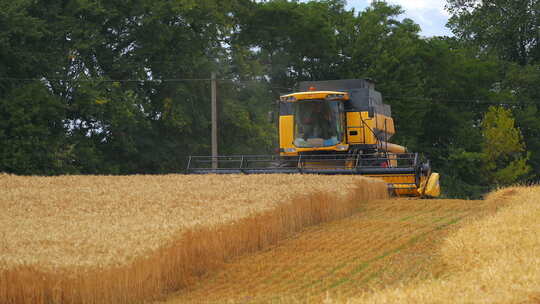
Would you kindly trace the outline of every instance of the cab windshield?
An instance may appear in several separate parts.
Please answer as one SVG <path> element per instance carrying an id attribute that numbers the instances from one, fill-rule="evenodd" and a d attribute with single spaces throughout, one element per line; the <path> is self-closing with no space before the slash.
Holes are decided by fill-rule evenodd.
<path id="1" fill-rule="evenodd" d="M 342 103 L 338 101 L 313 100 L 315 101 L 299 101 L 294 104 L 295 124 L 295 135 L 294 146 L 301 148 L 327 147 L 339 144 L 342 140 L 343 134 L 342 115 Z"/>

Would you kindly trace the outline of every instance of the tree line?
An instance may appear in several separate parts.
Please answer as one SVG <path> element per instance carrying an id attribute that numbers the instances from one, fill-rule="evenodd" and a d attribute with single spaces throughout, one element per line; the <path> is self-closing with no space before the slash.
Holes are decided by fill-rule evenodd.
<path id="1" fill-rule="evenodd" d="M 218 73 L 218 98 L 220 102 L 220 154 L 273 153 L 277 142 L 276 127 L 267 118 L 279 95 L 293 91 L 298 81 L 340 79 L 368 77 L 374 79 L 386 102 L 392 105 L 397 131 L 394 141 L 426 155 L 442 176 L 443 188 L 447 196 L 476 197 L 496 186 L 538 180 L 540 167 L 540 123 L 538 112 L 540 97 L 539 0 L 514 0 L 474 1 L 449 0 L 447 5 L 453 37 L 421 37 L 419 25 L 410 19 L 402 18 L 403 8 L 376 0 L 362 12 L 347 8 L 344 0 L 295 1 L 209 0 L 77 0 L 51 1 L 0 0 L 0 172 L 46 175 L 71 174 L 150 174 L 183 172 L 188 154 L 210 154 L 210 73 Z"/>

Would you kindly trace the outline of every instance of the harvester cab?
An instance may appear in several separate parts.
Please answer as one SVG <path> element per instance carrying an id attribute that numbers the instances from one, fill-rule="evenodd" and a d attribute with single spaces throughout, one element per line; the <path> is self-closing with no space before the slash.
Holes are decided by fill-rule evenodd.
<path id="1" fill-rule="evenodd" d="M 440 196 L 439 175 L 431 171 L 430 164 L 417 153 L 408 153 L 406 148 L 389 142 L 395 131 L 390 106 L 383 103 L 381 94 L 375 90 L 375 83 L 368 79 L 301 82 L 299 92 L 281 96 L 279 102 L 279 154 L 263 156 L 221 156 L 217 157 L 193 156 L 189 158 L 187 173 L 211 173 L 225 174 L 230 173 L 263 174 L 273 173 L 336 174 L 357 174 L 385 180 L 393 194 L 400 196 L 435 197 Z"/>

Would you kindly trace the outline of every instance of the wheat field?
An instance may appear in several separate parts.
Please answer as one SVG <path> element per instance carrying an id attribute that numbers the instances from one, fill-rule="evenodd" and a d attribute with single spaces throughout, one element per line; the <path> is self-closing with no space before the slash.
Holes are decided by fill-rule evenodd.
<path id="1" fill-rule="evenodd" d="M 433 303 L 539 303 L 540 297 L 540 228 L 537 219 L 540 214 L 540 188 L 513 188 L 501 190 L 480 201 L 437 199 L 406 199 L 376 200 L 362 203 L 360 211 L 349 217 L 305 229 L 302 233 L 279 243 L 270 249 L 231 261 L 217 272 L 209 274 L 197 284 L 177 292 L 159 303 L 175 304 L 194 303 Z"/>
<path id="2" fill-rule="evenodd" d="M 217 272 L 209 274 L 197 284 L 181 290 L 164 300 L 166 304 L 266 303 L 320 303 L 329 298 L 333 300 L 350 298 L 371 290 L 377 290 L 407 281 L 411 276 L 445 272 L 444 268 L 433 264 L 433 253 L 452 229 L 456 229 L 462 220 L 470 215 L 482 213 L 486 206 L 476 201 L 447 200 L 443 199 L 425 200 L 403 199 L 375 200 L 363 203 L 359 212 L 342 220 L 325 223 L 305 229 L 302 233 L 283 241 L 270 249 L 231 261 Z"/>
<path id="3" fill-rule="evenodd" d="M 232 258 L 265 248 L 310 225 L 345 217 L 357 211 L 362 202 L 387 197 L 386 184 L 380 181 L 351 176 L 337 176 L 331 177 L 290 175 L 244 176 L 237 175 L 219 176 L 166 175 L 162 176 L 90 176 L 24 177 L 2 174 L 0 180 L 0 303 L 132 303 L 155 299 L 173 290 L 193 284 L 202 276 L 220 267 Z"/>

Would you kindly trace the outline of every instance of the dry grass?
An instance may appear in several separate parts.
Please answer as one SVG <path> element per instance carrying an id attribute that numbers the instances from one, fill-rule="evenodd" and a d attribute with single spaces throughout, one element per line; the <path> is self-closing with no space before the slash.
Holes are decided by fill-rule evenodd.
<path id="1" fill-rule="evenodd" d="M 0 175 L 0 297 L 0 303 L 131 303 L 151 299 L 191 283 L 203 274 L 220 267 L 231 258 L 267 247 L 305 227 L 352 214 L 362 201 L 386 197 L 386 186 L 383 182 L 348 176 L 329 177 L 282 175 L 260 176 L 184 176 L 180 175 L 111 177 L 98 176 L 28 177 Z"/>
<path id="2" fill-rule="evenodd" d="M 509 201 L 509 205 L 496 214 L 477 221 L 472 221 L 447 239 L 440 251 L 441 256 L 448 265 L 448 275 L 442 279 L 435 279 L 373 293 L 366 293 L 361 297 L 342 302 L 353 303 L 540 303 L 540 187 L 517 187 L 497 191 L 486 199 L 493 204 L 503 200 Z"/>

